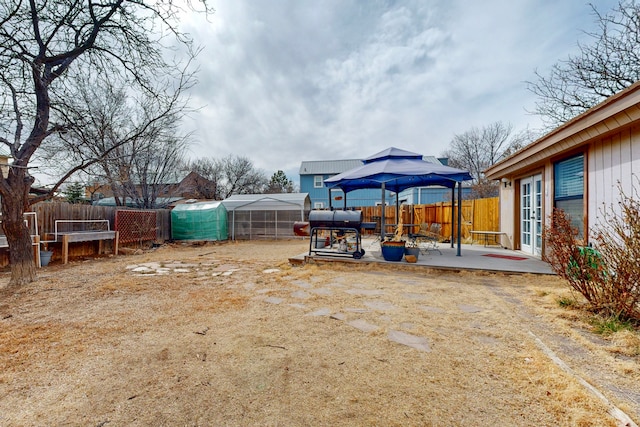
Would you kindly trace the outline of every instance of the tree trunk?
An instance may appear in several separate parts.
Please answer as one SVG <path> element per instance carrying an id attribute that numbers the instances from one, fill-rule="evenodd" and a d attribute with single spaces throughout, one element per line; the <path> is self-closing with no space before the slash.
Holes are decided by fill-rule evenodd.
<path id="1" fill-rule="evenodd" d="M 10 287 L 25 285 L 36 280 L 36 269 L 31 237 L 28 229 L 24 221 L 24 213 L 28 205 L 28 195 L 33 179 L 25 173 L 25 169 L 11 168 L 7 180 L 11 190 L 3 193 L 2 204 L 2 227 L 8 241 L 11 271 Z"/>

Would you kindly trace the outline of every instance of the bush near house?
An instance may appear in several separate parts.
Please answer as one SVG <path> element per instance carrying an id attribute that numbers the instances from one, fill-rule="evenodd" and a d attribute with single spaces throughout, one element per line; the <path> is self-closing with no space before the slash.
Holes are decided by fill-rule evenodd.
<path id="1" fill-rule="evenodd" d="M 547 250 L 546 259 L 557 274 L 568 282 L 571 287 L 582 294 L 596 313 L 624 321 L 633 321 L 636 325 L 640 325 L 640 270 L 637 265 L 640 260 L 640 201 L 621 192 L 620 212 L 608 209 L 603 212 L 605 226 L 598 227 L 593 234 L 595 242 L 594 248 L 584 246 L 577 237 L 577 229 L 571 226 L 571 219 L 563 210 L 555 209 L 552 215 L 551 226 L 545 229 L 544 236 Z"/>

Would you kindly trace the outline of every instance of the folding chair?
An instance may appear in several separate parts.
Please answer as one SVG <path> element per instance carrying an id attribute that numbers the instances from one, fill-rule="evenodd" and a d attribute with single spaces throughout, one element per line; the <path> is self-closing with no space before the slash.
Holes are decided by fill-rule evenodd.
<path id="1" fill-rule="evenodd" d="M 442 254 L 438 247 L 440 237 L 441 225 L 442 224 L 434 223 L 430 226 L 426 223 L 422 223 L 418 232 L 409 236 L 419 249 L 420 248 L 422 253 L 427 254 L 431 250 L 438 251 L 441 256 Z"/>

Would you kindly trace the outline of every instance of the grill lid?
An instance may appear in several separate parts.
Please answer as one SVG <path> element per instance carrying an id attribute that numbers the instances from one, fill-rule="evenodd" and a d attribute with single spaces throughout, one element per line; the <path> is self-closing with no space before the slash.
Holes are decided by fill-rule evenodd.
<path id="1" fill-rule="evenodd" d="M 348 211 L 338 210 L 334 211 L 318 210 L 312 210 L 309 214 L 309 223 L 311 228 L 319 227 L 342 228 L 354 228 L 358 229 L 361 227 L 362 219 L 362 211 Z"/>

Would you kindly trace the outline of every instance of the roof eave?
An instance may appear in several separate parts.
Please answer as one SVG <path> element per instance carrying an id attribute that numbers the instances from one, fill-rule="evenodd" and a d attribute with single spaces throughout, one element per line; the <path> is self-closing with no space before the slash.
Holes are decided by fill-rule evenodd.
<path id="1" fill-rule="evenodd" d="M 630 126 L 634 123 L 640 121 L 640 82 L 637 82 L 627 88 L 608 98 L 604 101 L 572 119 L 508 157 L 485 169 L 485 176 L 489 179 L 498 179 L 528 167 L 533 167 L 548 157 L 545 152 L 560 142 L 564 142 L 563 146 L 555 154 L 571 150 L 579 146 L 584 145 L 597 138 L 601 138 L 609 133 L 617 132 L 622 128 Z M 608 126 L 609 122 L 615 126 Z"/>

